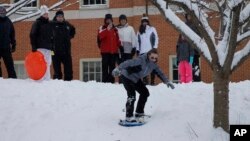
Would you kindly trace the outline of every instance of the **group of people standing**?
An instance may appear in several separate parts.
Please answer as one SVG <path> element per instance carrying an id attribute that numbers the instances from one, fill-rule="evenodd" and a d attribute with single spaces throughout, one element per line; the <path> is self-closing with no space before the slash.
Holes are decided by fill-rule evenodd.
<path id="1" fill-rule="evenodd" d="M 63 79 L 69 81 L 73 79 L 72 59 L 71 54 L 71 42 L 70 40 L 74 37 L 75 33 L 75 29 L 73 25 L 66 21 L 64 17 L 64 12 L 60 10 L 56 12 L 56 13 L 52 21 L 49 20 L 49 10 L 47 6 L 43 5 L 40 8 L 40 17 L 33 23 L 30 34 L 30 39 L 32 48 L 32 52 L 40 51 L 44 56 L 47 67 L 46 72 L 44 76 L 41 80 L 51 80 L 50 71 L 50 66 L 52 62 L 54 71 L 53 79 Z M 11 53 L 15 52 L 16 47 L 15 32 L 13 24 L 10 19 L 6 15 L 6 10 L 4 7 L 0 6 L 0 50 L 0 60 L 2 57 L 6 66 L 8 74 L 8 78 L 17 78 L 14 66 L 13 58 Z M 63 64 L 64 78 L 61 68 L 61 64 Z M 0 77 L 2 76 L 1 67 L 0 68 Z"/>
<path id="2" fill-rule="evenodd" d="M 33 52 L 39 51 L 44 55 L 46 64 L 47 64 L 47 69 L 45 74 L 43 78 L 40 79 L 44 80 L 48 80 L 51 78 L 50 73 L 50 67 L 51 63 L 53 64 L 54 72 L 53 79 L 62 79 L 62 78 L 67 81 L 69 81 L 73 79 L 72 61 L 71 50 L 71 42 L 70 40 L 74 37 L 75 33 L 75 29 L 73 25 L 66 21 L 64 17 L 64 12 L 60 10 L 56 12 L 56 13 L 52 21 L 50 21 L 48 16 L 49 12 L 49 10 L 47 6 L 43 5 L 40 9 L 41 13 L 39 18 L 33 23 L 30 34 L 30 37 L 32 49 Z M 64 75 L 64 79 L 61 69 L 61 64 L 63 64 Z"/>
<path id="3" fill-rule="evenodd" d="M 133 27 L 128 24 L 127 16 L 123 14 L 119 16 L 119 24 L 115 26 L 113 22 L 112 14 L 105 14 L 104 23 L 99 29 L 97 38 L 98 46 L 100 50 L 102 59 L 102 81 L 114 83 L 115 79 L 112 75 L 112 70 L 118 65 L 127 60 L 132 59 L 135 55 L 138 57 L 147 53 L 152 49 L 157 49 L 159 41 L 157 31 L 150 23 L 149 18 L 145 15 L 142 16 L 140 26 L 136 34 Z M 38 50 L 44 54 L 47 65 L 46 75 L 41 80 L 46 80 L 50 79 L 50 65 L 53 64 L 54 71 L 53 78 L 56 79 L 73 80 L 73 74 L 71 50 L 71 40 L 75 34 L 75 30 L 74 26 L 65 20 L 63 11 L 57 11 L 52 21 L 50 21 L 48 16 L 49 12 L 48 7 L 43 4 L 40 9 L 41 13 L 39 18 L 33 23 L 30 34 L 30 39 L 33 53 Z M 180 35 L 178 40 L 176 49 L 180 78 L 180 83 L 187 83 L 193 80 L 200 81 L 199 58 L 199 53 L 191 47 L 183 35 Z M 3 58 L 4 63 L 5 63 L 9 78 L 17 78 L 12 57 L 12 53 L 15 52 L 16 48 L 15 32 L 13 24 L 10 19 L 6 15 L 6 9 L 1 6 L 0 9 L 0 24 L 1 22 L 0 31 L 0 59 Z M 155 76 L 155 72 L 153 71 L 150 76 L 151 80 L 149 83 L 147 75 L 143 79 L 143 83 L 154 85 Z M 196 32 L 192 26 L 190 17 L 186 13 L 186 24 Z M 0 65 L 0 77 L 2 76 L 1 63 Z M 63 71 L 62 73 L 61 64 L 63 64 Z"/>
<path id="4" fill-rule="evenodd" d="M 105 14 L 104 25 L 101 26 L 98 31 L 97 42 L 100 49 L 101 54 L 102 58 L 102 82 L 109 82 L 114 83 L 115 79 L 111 74 L 117 63 L 118 65 L 127 60 L 132 59 L 134 55 L 140 56 L 147 53 L 150 50 L 154 48 L 157 49 L 158 45 L 158 36 L 155 28 L 150 25 L 149 19 L 145 14 L 141 19 L 141 24 L 138 32 L 136 35 L 134 28 L 128 24 L 128 20 L 125 14 L 119 15 L 119 24 L 116 26 L 114 25 L 112 15 L 110 14 Z M 149 84 L 147 80 L 148 75 L 144 77 L 144 83 Z M 154 84 L 154 74 L 152 78 L 151 84 Z"/>

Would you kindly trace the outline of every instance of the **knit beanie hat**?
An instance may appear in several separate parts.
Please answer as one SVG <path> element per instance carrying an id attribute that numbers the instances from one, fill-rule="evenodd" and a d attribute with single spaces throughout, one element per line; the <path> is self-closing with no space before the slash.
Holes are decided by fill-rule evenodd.
<path id="1" fill-rule="evenodd" d="M 60 15 L 64 16 L 64 12 L 61 10 L 60 10 L 56 12 L 55 16 L 59 16 Z"/>
<path id="2" fill-rule="evenodd" d="M 141 22 L 145 22 L 143 21 L 149 22 L 149 18 L 145 15 L 147 14 L 143 14 L 142 19 L 141 17 Z"/>
<path id="3" fill-rule="evenodd" d="M 119 16 L 119 21 L 123 20 L 127 20 L 127 19 L 126 15 L 123 14 Z"/>
<path id="4" fill-rule="evenodd" d="M 40 14 L 41 16 L 45 14 L 45 13 L 49 13 L 49 10 L 47 6 L 46 5 L 42 5 L 40 8 L 41 13 Z"/>
<path id="5" fill-rule="evenodd" d="M 105 17 L 105 22 L 107 19 L 111 19 L 113 21 L 112 15 L 110 14 L 106 14 Z"/>

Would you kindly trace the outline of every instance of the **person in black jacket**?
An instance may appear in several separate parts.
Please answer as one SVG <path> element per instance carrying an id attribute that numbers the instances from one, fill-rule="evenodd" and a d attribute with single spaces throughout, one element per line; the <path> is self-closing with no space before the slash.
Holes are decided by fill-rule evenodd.
<path id="1" fill-rule="evenodd" d="M 32 47 L 32 51 L 34 52 L 38 50 L 39 51 L 44 55 L 45 60 L 47 64 L 47 69 L 45 74 L 41 80 L 50 80 L 50 66 L 52 61 L 51 56 L 51 52 L 53 44 L 53 40 L 52 27 L 49 21 L 49 16 L 48 18 L 49 11 L 48 7 L 44 5 L 42 5 L 40 9 L 41 13 L 40 14 L 41 16 L 33 23 L 32 28 L 30 34 L 30 38 Z"/>
<path id="2" fill-rule="evenodd" d="M 62 79 L 61 63 L 63 64 L 64 74 L 64 80 L 69 81 L 73 79 L 72 59 L 71 52 L 71 44 L 70 40 L 74 37 L 75 33 L 75 27 L 65 20 L 63 11 L 60 10 L 56 12 L 56 13 L 52 23 L 53 27 L 54 44 L 53 48 L 54 50 L 54 54 L 52 57 L 52 59 L 54 71 L 53 79 Z"/>
<path id="3" fill-rule="evenodd" d="M 14 69 L 14 64 L 13 60 L 12 55 L 11 53 L 15 52 L 16 46 L 15 34 L 15 30 L 13 24 L 10 19 L 6 16 L 6 10 L 4 7 L 0 6 L 0 60 L 2 57 L 5 64 L 8 74 L 8 78 L 17 78 L 16 73 Z"/>

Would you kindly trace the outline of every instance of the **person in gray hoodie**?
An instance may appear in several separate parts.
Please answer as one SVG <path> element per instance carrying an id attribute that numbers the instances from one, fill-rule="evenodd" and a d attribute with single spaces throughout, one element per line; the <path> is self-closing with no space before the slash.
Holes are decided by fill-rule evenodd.
<path id="1" fill-rule="evenodd" d="M 129 122 L 135 122 L 140 118 L 144 116 L 144 109 L 148 96 L 150 95 L 148 90 L 142 80 L 145 76 L 149 75 L 154 70 L 157 75 L 167 86 L 172 88 L 173 89 L 174 89 L 174 85 L 167 78 L 158 66 L 157 64 L 158 56 L 157 50 L 153 48 L 149 52 L 134 59 L 128 60 L 122 63 L 112 71 L 113 76 L 117 77 L 119 75 L 125 88 L 127 92 L 126 113 L 126 121 Z M 135 120 L 133 116 L 134 108 L 134 104 L 136 100 L 136 90 L 140 95 L 137 105 L 135 115 L 136 119 Z"/>

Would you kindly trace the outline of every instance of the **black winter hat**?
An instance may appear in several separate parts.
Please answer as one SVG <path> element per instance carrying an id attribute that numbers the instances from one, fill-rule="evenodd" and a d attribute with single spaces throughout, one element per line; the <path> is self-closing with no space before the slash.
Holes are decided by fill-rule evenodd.
<path id="1" fill-rule="evenodd" d="M 109 19 L 113 20 L 112 15 L 110 14 L 106 14 L 105 16 L 105 20 Z"/>
<path id="2" fill-rule="evenodd" d="M 127 20 L 127 19 L 126 15 L 123 14 L 119 16 L 119 21 L 125 19 L 123 20 Z"/>
<path id="3" fill-rule="evenodd" d="M 55 16 L 59 16 L 60 15 L 64 16 L 64 12 L 62 10 L 58 10 L 60 11 L 57 11 Z"/>

